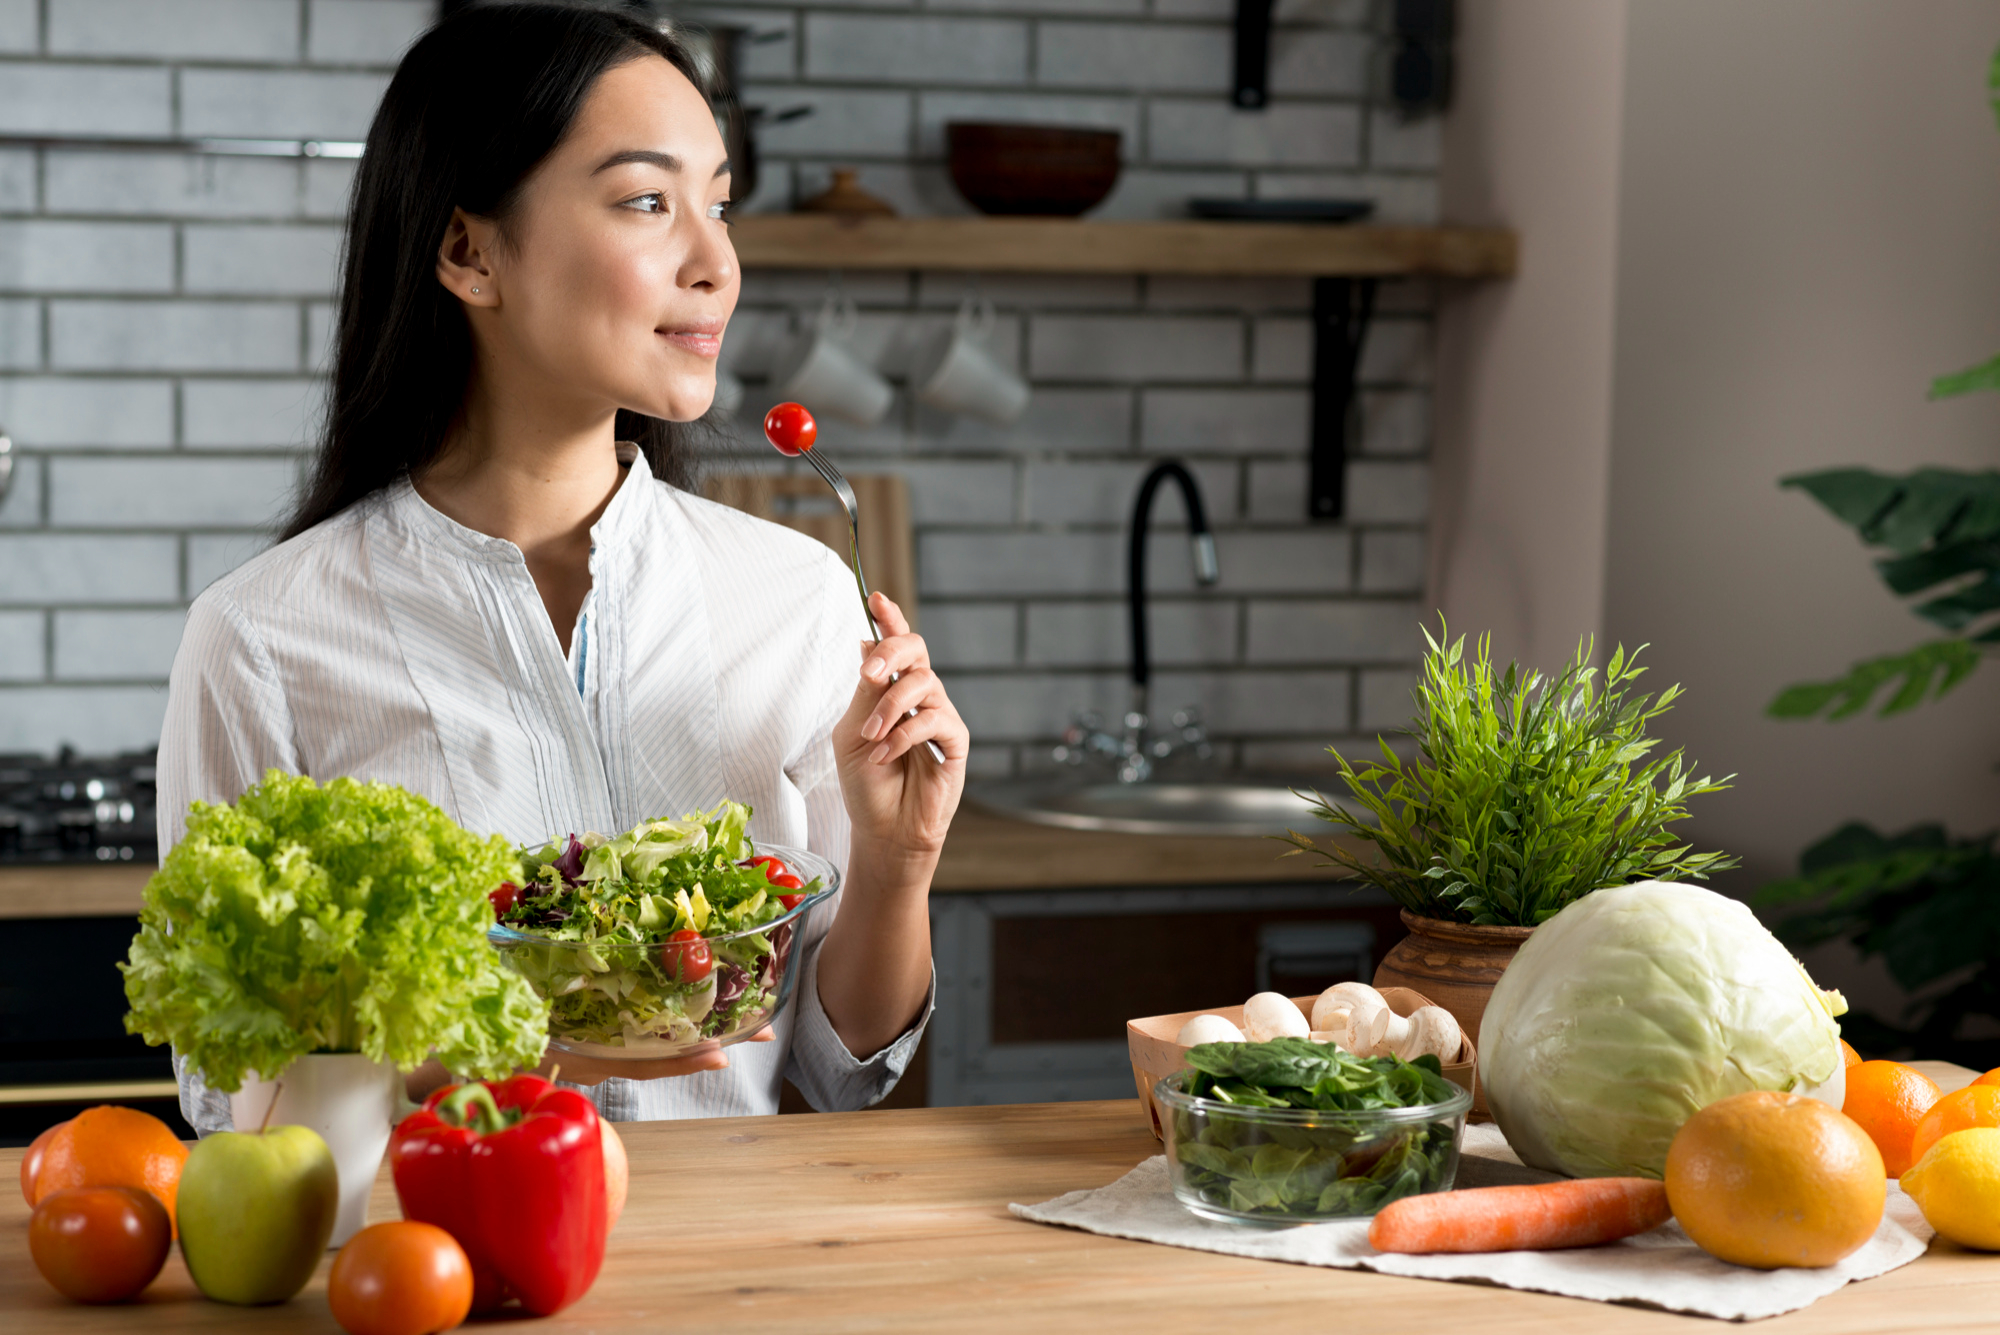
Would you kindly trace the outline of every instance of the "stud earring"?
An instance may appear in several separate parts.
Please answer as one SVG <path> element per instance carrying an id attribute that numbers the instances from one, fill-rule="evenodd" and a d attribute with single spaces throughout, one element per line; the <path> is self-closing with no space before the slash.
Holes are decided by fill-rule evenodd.
<path id="1" fill-rule="evenodd" d="M 481 289 L 477 287 L 472 287 L 470 290 L 472 295 L 478 295 Z"/>

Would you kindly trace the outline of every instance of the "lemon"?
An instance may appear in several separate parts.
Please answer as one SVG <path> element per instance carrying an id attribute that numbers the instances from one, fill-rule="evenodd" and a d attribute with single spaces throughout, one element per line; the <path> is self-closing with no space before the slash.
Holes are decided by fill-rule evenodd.
<path id="1" fill-rule="evenodd" d="M 1903 1174 L 1900 1186 L 1911 1196 L 1940 1235 L 1969 1248 L 2000 1251 L 2000 1127 L 1981 1127 L 1954 1132 L 1939 1139 L 1917 1164 Z"/>

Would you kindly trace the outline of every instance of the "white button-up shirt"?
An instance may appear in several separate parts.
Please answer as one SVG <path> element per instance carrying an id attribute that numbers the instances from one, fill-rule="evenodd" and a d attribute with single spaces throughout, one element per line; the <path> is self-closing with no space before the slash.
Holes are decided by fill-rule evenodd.
<path id="1" fill-rule="evenodd" d="M 402 480 L 222 578 L 195 599 L 174 665 L 158 763 L 161 848 L 180 839 L 190 801 L 232 802 L 271 767 L 325 781 L 340 776 L 396 783 L 428 798 L 467 829 L 533 845 L 573 831 L 615 834 L 646 819 L 704 810 L 729 797 L 752 805 L 755 841 L 806 847 L 844 868 L 850 839 L 829 733 L 853 693 L 866 627 L 852 575 L 822 543 L 657 482 L 638 457 L 592 531 L 591 590 L 566 659 L 519 548 L 445 518 Z M 586 1090 L 615 1121 L 774 1113 L 786 1075 L 821 1110 L 861 1108 L 885 1095 L 906 1067 L 929 1013 L 887 1049 L 858 1061 L 836 1035 L 817 998 L 816 962 L 839 898 L 813 916 L 794 1002 L 776 1024 L 777 1041 L 728 1048 L 729 1069 L 645 1082 L 613 1079 Z M 228 1129 L 227 1099 L 180 1062 L 182 1108 L 198 1131 Z"/>

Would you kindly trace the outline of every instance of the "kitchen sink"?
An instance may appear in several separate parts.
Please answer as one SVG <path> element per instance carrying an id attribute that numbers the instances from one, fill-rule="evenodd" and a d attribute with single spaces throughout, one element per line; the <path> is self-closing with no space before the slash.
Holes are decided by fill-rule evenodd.
<path id="1" fill-rule="evenodd" d="M 1143 834 L 1278 836 L 1290 830 L 1312 833 L 1325 829 L 1306 800 L 1290 789 L 1311 793 L 1312 784 L 1246 779 L 1193 782 L 1089 783 L 1058 779 L 986 783 L 969 786 L 966 797 L 987 811 L 1035 823 L 1074 829 Z"/>

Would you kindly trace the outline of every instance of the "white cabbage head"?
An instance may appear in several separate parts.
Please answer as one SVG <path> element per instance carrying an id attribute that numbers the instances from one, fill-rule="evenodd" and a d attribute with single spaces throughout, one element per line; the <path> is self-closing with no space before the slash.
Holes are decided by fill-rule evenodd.
<path id="1" fill-rule="evenodd" d="M 1662 1175 L 1669 1144 L 1682 1124 L 1707 1103 L 1752 1089 L 1796 1092 L 1842 1106 L 1845 1070 L 1834 1017 L 1847 1009 L 1837 993 L 1821 992 L 1801 966 L 1743 904 L 1707 889 L 1670 882 L 1646 882 L 1591 892 L 1536 929 L 1497 983 L 1480 1025 L 1478 1074 L 1496 1122 L 1524 1163 L 1574 1176 Z"/>

